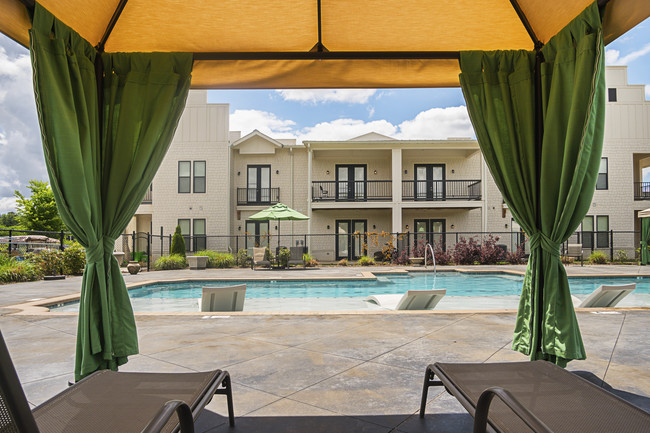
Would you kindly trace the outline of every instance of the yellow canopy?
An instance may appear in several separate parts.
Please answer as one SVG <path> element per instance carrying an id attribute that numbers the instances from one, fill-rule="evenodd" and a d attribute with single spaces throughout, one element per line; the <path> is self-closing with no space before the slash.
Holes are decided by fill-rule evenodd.
<path id="1" fill-rule="evenodd" d="M 456 58 L 459 50 L 533 49 L 535 40 L 546 42 L 592 2 L 592 0 L 371 0 L 121 0 L 39 0 L 41 4 L 92 44 L 102 46 L 108 52 L 129 52 L 176 51 L 196 53 L 192 83 L 193 88 L 344 88 L 381 87 L 439 87 L 458 86 L 459 67 Z M 606 43 L 611 41 L 650 16 L 650 0 L 610 0 L 606 5 L 604 24 Z M 34 0 L 0 0 L 0 31 L 26 46 L 30 21 L 25 4 Z"/>

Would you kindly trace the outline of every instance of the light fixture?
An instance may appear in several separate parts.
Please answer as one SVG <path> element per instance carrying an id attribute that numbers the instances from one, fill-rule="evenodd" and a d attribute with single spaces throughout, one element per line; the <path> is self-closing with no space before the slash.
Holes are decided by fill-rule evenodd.
<path id="1" fill-rule="evenodd" d="M 455 229 L 455 225 L 453 224 L 449 227 L 451 227 L 451 229 Z"/>
<path id="2" fill-rule="evenodd" d="M 331 229 L 330 228 L 330 225 L 327 225 L 327 230 Z"/>
<path id="3" fill-rule="evenodd" d="M 238 231 L 241 231 L 241 226 L 239 226 L 238 229 Z"/>
<path id="4" fill-rule="evenodd" d="M 452 174 L 456 172 L 455 171 L 453 168 L 451 171 Z"/>
<path id="5" fill-rule="evenodd" d="M 404 174 L 408 174 L 408 170 L 406 168 L 404 171 Z"/>
<path id="6" fill-rule="evenodd" d="M 238 170 L 237 175 L 240 176 L 241 174 L 240 170 L 239 172 Z"/>
<path id="7" fill-rule="evenodd" d="M 279 170 L 276 170 L 276 175 L 279 174 Z"/>
<path id="8" fill-rule="evenodd" d="M 506 222 L 505 226 L 506 230 L 508 228 L 508 224 Z"/>
<path id="9" fill-rule="evenodd" d="M 330 173 L 330 171 L 328 170 L 326 170 L 326 174 L 329 175 Z"/>
<path id="10" fill-rule="evenodd" d="M 376 225 L 373 224 L 373 230 L 376 229 Z"/>
<path id="11" fill-rule="evenodd" d="M 277 224 L 275 227 L 275 230 L 279 229 L 278 228 Z"/>
<path id="12" fill-rule="evenodd" d="M 409 225 L 408 224 L 405 226 L 406 230 L 409 230 Z"/>
<path id="13" fill-rule="evenodd" d="M 375 168 L 374 172 L 375 176 L 377 174 L 377 170 Z"/>

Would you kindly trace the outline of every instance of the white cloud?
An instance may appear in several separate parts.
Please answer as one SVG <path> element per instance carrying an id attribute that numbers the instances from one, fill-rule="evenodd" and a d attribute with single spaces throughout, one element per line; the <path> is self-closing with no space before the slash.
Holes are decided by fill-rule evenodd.
<path id="1" fill-rule="evenodd" d="M 459 107 L 434 108 L 421 112 L 413 119 L 402 122 L 399 126 L 400 131 L 396 138 L 405 139 L 445 139 L 451 137 L 474 137 L 475 135 L 465 106 L 457 106 Z"/>
<path id="2" fill-rule="evenodd" d="M 15 209 L 14 190 L 19 189 L 23 194 L 27 192 L 25 187 L 30 179 L 47 180 L 47 173 L 45 167 L 40 137 L 40 131 L 36 113 L 32 83 L 31 66 L 29 52 L 4 36 L 0 36 L 0 180 L 0 212 L 4 213 Z"/>
<path id="3" fill-rule="evenodd" d="M 394 136 L 397 131 L 397 127 L 385 120 L 378 120 L 367 122 L 355 119 L 337 119 L 330 122 L 322 122 L 310 127 L 305 128 L 298 133 L 298 137 L 299 141 L 308 140 L 346 140 L 352 138 L 371 132 L 375 132 L 389 136 Z"/>
<path id="4" fill-rule="evenodd" d="M 274 113 L 267 112 L 259 110 L 236 110 L 230 116 L 230 130 L 235 131 L 241 131 L 243 137 L 255 129 L 273 138 L 294 138 L 293 129 L 295 122 L 278 118 Z"/>
<path id="5" fill-rule="evenodd" d="M 2 214 L 12 211 L 10 212 L 15 212 L 16 208 L 16 198 L 14 197 L 0 197 L 0 214 Z"/>
<path id="6" fill-rule="evenodd" d="M 315 104 L 320 103 L 332 102 L 354 104 L 365 104 L 378 91 L 374 89 L 288 89 L 276 90 L 284 100 Z"/>
<path id="7" fill-rule="evenodd" d="M 606 64 L 611 65 L 627 65 L 638 58 L 650 53 L 650 42 L 638 50 L 632 52 L 620 58 L 620 51 L 612 49 L 610 50 L 606 50 L 605 55 Z"/>

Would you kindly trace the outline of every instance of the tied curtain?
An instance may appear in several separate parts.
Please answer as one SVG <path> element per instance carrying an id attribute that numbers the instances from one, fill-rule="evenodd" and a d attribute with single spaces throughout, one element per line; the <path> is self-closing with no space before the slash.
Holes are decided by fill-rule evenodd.
<path id="1" fill-rule="evenodd" d="M 478 141 L 486 162 L 511 212 L 530 238 L 530 255 L 524 279 L 514 334 L 513 349 L 529 355 L 531 359 L 544 359 L 565 367 L 571 359 L 585 359 L 586 356 L 570 294 L 566 272 L 560 258 L 560 247 L 578 227 L 589 208 L 594 192 L 602 151 L 605 109 L 605 89 L 603 41 L 599 10 L 594 2 L 541 48 L 538 83 L 540 101 L 536 99 L 536 51 L 461 52 L 460 63 L 461 69 L 460 82 Z M 536 100 L 541 113 L 541 128 L 536 127 Z M 536 141 L 536 132 L 541 133 L 541 141 Z"/>
<path id="2" fill-rule="evenodd" d="M 100 53 L 85 40 L 37 3 L 33 12 L 30 45 L 34 79 L 34 88 L 46 164 L 51 185 L 62 220 L 86 251 L 87 262 L 82 281 L 77 337 L 75 381 L 99 369 L 114 369 L 126 362 L 128 356 L 139 352 L 134 315 L 119 265 L 113 254 L 114 244 L 135 213 L 171 142 L 189 90 L 193 55 L 173 53 Z"/>

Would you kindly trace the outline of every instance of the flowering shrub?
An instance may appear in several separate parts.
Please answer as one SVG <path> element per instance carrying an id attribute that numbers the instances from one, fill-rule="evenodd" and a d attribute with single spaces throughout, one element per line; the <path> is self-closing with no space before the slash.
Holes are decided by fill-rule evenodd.
<path id="1" fill-rule="evenodd" d="M 505 256 L 505 261 L 509 263 L 510 264 L 524 264 L 525 262 L 524 255 L 525 257 L 525 252 L 524 248 L 520 245 L 515 252 L 507 252 Z"/>
<path id="2" fill-rule="evenodd" d="M 480 260 L 481 254 L 481 248 L 476 241 L 472 237 L 468 240 L 463 237 L 461 237 L 457 243 L 452 254 L 453 260 L 456 264 L 461 265 L 471 265 Z"/>
<path id="3" fill-rule="evenodd" d="M 488 264 L 486 265 L 496 264 L 501 261 L 505 258 L 505 251 L 496 244 L 500 237 L 494 237 L 490 234 L 483 242 L 480 248 L 480 255 L 479 260 L 480 264 Z"/>
<path id="4" fill-rule="evenodd" d="M 60 275 L 63 271 L 63 253 L 57 249 L 47 249 L 36 253 L 29 253 L 25 254 L 25 258 L 40 268 L 40 273 L 44 275 Z"/>
<path id="5" fill-rule="evenodd" d="M 375 262 L 373 258 L 366 256 L 360 256 L 357 262 L 360 266 L 370 266 L 375 264 Z"/>
<path id="6" fill-rule="evenodd" d="M 452 255 L 450 252 L 443 250 L 441 246 L 440 245 L 436 245 L 435 251 L 434 251 L 436 263 L 438 265 L 447 265 L 451 263 L 452 261 Z"/>
<path id="7" fill-rule="evenodd" d="M 393 260 L 393 264 L 400 265 L 405 265 L 409 263 L 408 253 L 404 250 L 402 252 L 394 255 Z"/>
<path id="8" fill-rule="evenodd" d="M 349 264 L 347 259 L 345 258 L 341 259 L 338 263 L 338 266 L 348 266 L 348 264 Z"/>

